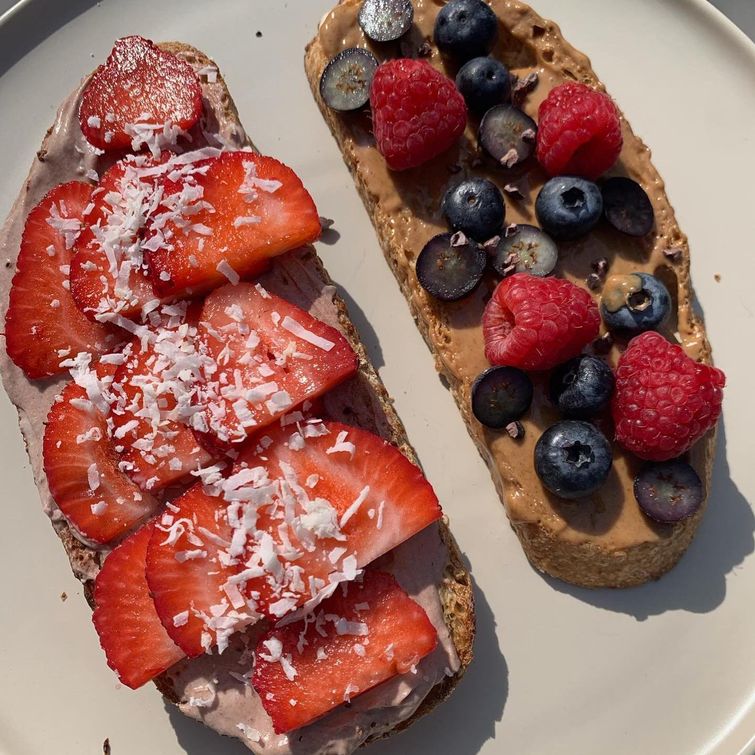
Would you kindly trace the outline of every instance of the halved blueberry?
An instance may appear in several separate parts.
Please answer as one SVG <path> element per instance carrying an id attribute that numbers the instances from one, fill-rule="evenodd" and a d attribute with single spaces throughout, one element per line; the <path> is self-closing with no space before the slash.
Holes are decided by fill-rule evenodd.
<path id="1" fill-rule="evenodd" d="M 349 48 L 339 53 L 329 62 L 324 70 L 320 80 L 319 91 L 323 100 L 328 106 L 337 111 L 343 112 L 356 110 L 362 107 L 369 101 L 370 89 L 373 77 L 378 65 L 376 58 L 367 50 L 360 48 Z"/>
<path id="2" fill-rule="evenodd" d="M 630 274 L 609 276 L 604 285 L 601 296 L 600 307 L 601 316 L 609 329 L 630 334 L 635 334 L 648 330 L 656 329 L 669 315 L 671 308 L 671 297 L 663 283 L 656 277 L 647 273 L 639 272 Z"/>
<path id="3" fill-rule="evenodd" d="M 612 371 L 606 363 L 595 357 L 588 355 L 581 355 L 562 364 L 552 372 L 549 386 L 551 399 L 565 417 L 584 419 L 595 415 L 607 406 L 614 389 L 615 379 Z"/>
<path id="4" fill-rule="evenodd" d="M 463 232 L 479 242 L 483 242 L 493 237 L 501 231 L 505 215 L 505 207 L 503 197 L 497 186 L 487 179 L 473 178 L 452 187 L 446 192 L 442 201 L 442 211 L 452 228 Z"/>
<path id="5" fill-rule="evenodd" d="M 486 251 L 475 243 L 463 238 L 463 234 L 453 234 L 447 233 L 438 235 L 429 240 L 418 256 L 415 269 L 420 285 L 433 296 L 444 301 L 456 301 L 468 295 L 475 289 L 482 279 L 486 264 Z"/>
<path id="6" fill-rule="evenodd" d="M 624 177 L 614 177 L 608 179 L 601 184 L 605 219 L 615 228 L 621 232 L 629 235 L 638 237 L 646 235 L 654 226 L 654 212 L 652 204 L 647 194 L 639 184 L 631 179 Z"/>
<path id="7" fill-rule="evenodd" d="M 413 22 L 414 12 L 411 0 L 364 0 L 358 14 L 358 23 L 366 35 L 375 42 L 387 42 L 397 40 L 409 30 Z"/>
<path id="8" fill-rule="evenodd" d="M 634 493 L 639 506 L 646 515 L 660 523 L 674 523 L 682 520 L 697 512 L 703 501 L 703 486 L 700 478 L 694 469 L 686 462 L 677 459 L 669 461 L 645 465 L 634 481 Z"/>
<path id="9" fill-rule="evenodd" d="M 535 470 L 545 488 L 556 495 L 568 499 L 584 497 L 594 492 L 605 482 L 612 465 L 612 456 L 610 444 L 602 433 L 591 423 L 575 420 L 564 420 L 553 425 L 546 430 L 537 441 L 534 454 Z"/>
<path id="10" fill-rule="evenodd" d="M 530 407 L 533 396 L 533 385 L 526 373 L 519 369 L 507 366 L 498 366 L 487 369 L 474 380 L 471 393 L 472 412 L 479 422 L 489 428 L 500 429 L 521 417 Z"/>
<path id="11" fill-rule="evenodd" d="M 491 262 L 494 269 L 503 276 L 516 272 L 523 272 L 542 277 L 546 276 L 552 272 L 558 260 L 558 249 L 554 241 L 538 227 L 526 224 L 517 224 L 515 233 L 501 238 L 496 247 Z"/>
<path id="12" fill-rule="evenodd" d="M 536 215 L 543 229 L 557 240 L 572 240 L 585 235 L 599 222 L 603 209 L 602 195 L 597 185 L 583 178 L 574 176 L 558 176 L 547 181 L 539 192 L 535 205 Z"/>
<path id="13" fill-rule="evenodd" d="M 464 98 L 469 109 L 478 114 L 482 114 L 495 105 L 509 101 L 511 93 L 511 79 L 508 69 L 501 62 L 491 57 L 476 57 L 464 64 L 458 72 L 456 78 L 456 86 Z"/>
<path id="14" fill-rule="evenodd" d="M 434 27 L 434 40 L 441 52 L 454 58 L 460 62 L 464 62 L 472 58 L 485 55 L 491 50 L 498 33 L 498 19 L 490 7 L 482 0 L 449 0 L 438 13 Z"/>
<path id="15" fill-rule="evenodd" d="M 536 142 L 537 125 L 535 121 L 513 105 L 507 104 L 500 104 L 489 109 L 483 117 L 479 127 L 478 140 L 483 149 L 495 160 L 504 167 L 509 168 L 527 159 L 532 153 Z"/>

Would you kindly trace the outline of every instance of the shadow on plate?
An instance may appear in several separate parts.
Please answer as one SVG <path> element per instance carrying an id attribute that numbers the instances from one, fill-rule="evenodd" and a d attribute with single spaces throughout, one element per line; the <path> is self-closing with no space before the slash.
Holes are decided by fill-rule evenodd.
<path id="1" fill-rule="evenodd" d="M 68 0 L 64 2 L 57 0 L 37 0 L 37 2 L 27 4 L 14 12 L 12 23 L 14 32 L 4 34 L 0 50 L 0 76 L 53 33 L 82 13 L 96 4 L 97 0 Z"/>
<path id="2" fill-rule="evenodd" d="M 385 362 L 383 356 L 382 350 L 378 336 L 370 322 L 363 311 L 358 304 L 342 286 L 336 282 L 334 282 L 339 295 L 346 303 L 349 315 L 353 323 L 366 350 L 368 356 L 373 366 L 377 370 L 384 366 Z"/>
<path id="3" fill-rule="evenodd" d="M 474 660 L 450 698 L 399 735 L 370 745 L 369 755 L 403 755 L 408 752 L 414 755 L 434 754 L 441 751 L 462 755 L 476 755 L 486 740 L 494 736 L 495 723 L 501 719 L 508 693 L 508 668 L 500 649 L 496 632 L 496 621 L 488 602 L 475 585 L 477 624 Z M 179 745 L 187 755 L 204 755 L 211 752 L 220 755 L 248 755 L 249 751 L 243 744 L 228 738 L 220 738 L 212 730 L 180 713 L 177 707 L 166 701 L 165 707 Z"/>
<path id="4" fill-rule="evenodd" d="M 719 431 L 714 468 L 708 507 L 693 542 L 676 567 L 658 581 L 634 588 L 614 590 L 592 590 L 573 586 L 547 576 L 542 576 L 554 589 L 566 593 L 597 607 L 631 615 L 641 621 L 669 610 L 683 610 L 695 613 L 706 613 L 716 608 L 724 600 L 726 592 L 726 576 L 738 566 L 754 549 L 755 514 L 747 501 L 731 478 L 726 457 L 726 432 L 723 423 Z"/>
<path id="5" fill-rule="evenodd" d="M 174 705 L 166 700 L 164 704 L 172 727 L 175 732 L 178 745 L 188 755 L 206 755 L 211 752 L 215 755 L 249 755 L 250 751 L 238 740 L 228 737 L 221 737 L 205 725 L 187 717 Z"/>
<path id="6" fill-rule="evenodd" d="M 457 755 L 476 755 L 487 740 L 494 737 L 495 723 L 501 720 L 508 694 L 508 667 L 499 645 L 496 619 L 485 597 L 474 584 L 477 626 L 473 660 L 467 672 L 449 698 L 402 733 L 386 740 L 370 745 L 369 755 L 435 755 L 442 752 Z"/>

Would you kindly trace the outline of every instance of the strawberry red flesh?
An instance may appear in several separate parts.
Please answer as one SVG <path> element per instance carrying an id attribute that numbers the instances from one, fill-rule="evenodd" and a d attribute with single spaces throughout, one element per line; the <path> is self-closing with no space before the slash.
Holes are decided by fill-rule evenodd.
<path id="1" fill-rule="evenodd" d="M 190 655 L 196 655 L 214 639 L 219 621 L 232 631 L 248 623 L 233 613 L 251 611 L 277 619 L 307 603 L 318 603 L 342 582 L 355 578 L 357 571 L 441 517 L 441 511 L 432 488 L 419 471 L 398 450 L 367 431 L 331 422 L 325 424 L 318 421 L 303 425 L 300 433 L 292 426 L 260 433 L 241 455 L 230 477 L 197 485 L 176 501 L 179 510 L 171 513 L 174 522 L 181 520 L 186 526 L 171 539 L 158 530 L 149 549 L 148 576 L 155 603 L 169 634 Z M 174 628 L 173 617 L 189 609 L 193 617 L 185 626 Z M 194 612 L 215 618 L 214 622 L 194 619 Z M 189 551 L 199 551 L 195 558 L 186 558 Z"/>
<path id="2" fill-rule="evenodd" d="M 272 630 L 261 638 L 256 648 L 252 682 L 266 711 L 271 718 L 276 733 L 283 733 L 302 727 L 377 685 L 399 674 L 406 673 L 437 646 L 437 633 L 424 610 L 406 594 L 390 574 L 367 570 L 362 582 L 349 583 L 345 596 L 341 589 L 324 602 L 309 619 Z"/>
<path id="3" fill-rule="evenodd" d="M 156 610 L 169 636 L 190 658 L 199 655 L 236 630 L 248 625 L 256 617 L 231 594 L 239 609 L 234 608 L 224 588 L 230 577 L 240 571 L 240 565 L 225 557 L 227 548 L 219 543 L 230 543 L 232 532 L 227 520 L 222 500 L 206 494 L 199 483 L 175 500 L 155 528 L 148 550 L 146 575 Z"/>
<path id="4" fill-rule="evenodd" d="M 310 577 L 320 589 L 326 589 L 336 581 L 351 578 L 351 569 L 364 567 L 440 518 L 442 513 L 435 493 L 421 471 L 393 446 L 368 431 L 334 422 L 304 424 L 301 432 L 285 427 L 262 435 L 266 439 L 258 448 L 247 447 L 238 460 L 236 469 L 263 467 L 270 479 L 284 479 L 283 490 L 292 490 L 300 505 L 298 513 L 305 516 L 304 532 L 296 523 L 292 526 L 284 508 L 276 504 L 260 507 L 255 537 L 247 553 L 249 561 L 259 557 L 260 532 L 266 532 L 279 549 L 280 559 L 288 568 L 299 567 L 306 590 L 297 589 L 297 577 L 271 581 L 268 575 L 247 581 L 245 588 L 259 593 L 258 606 L 260 611 L 276 619 L 311 598 Z M 281 531 L 284 526 L 287 540 L 298 553 L 290 562 L 285 558 L 288 548 Z M 307 539 L 312 537 L 306 525 L 315 528 L 316 549 L 307 548 Z M 328 525 L 328 515 L 332 515 L 335 526 Z"/>
<path id="5" fill-rule="evenodd" d="M 130 156 L 117 162 L 104 173 L 92 196 L 93 208 L 87 219 L 87 224 L 77 241 L 70 274 L 72 295 L 79 309 L 90 319 L 111 317 L 117 315 L 128 318 L 136 318 L 144 305 L 155 299 L 156 295 L 147 274 L 141 242 L 142 229 L 154 194 L 154 180 L 145 174 L 159 162 L 145 156 Z"/>
<path id="6" fill-rule="evenodd" d="M 130 477 L 143 489 L 154 491 L 159 490 L 179 481 L 192 471 L 209 464 L 213 456 L 201 446 L 188 424 L 189 416 L 185 414 L 196 389 L 193 381 L 200 369 L 191 367 L 192 362 L 196 362 L 191 335 L 196 329 L 187 323 L 185 328 L 161 328 L 158 337 L 143 346 L 139 338 L 132 341 L 130 354 L 115 373 L 114 382 L 119 388 L 118 403 L 112 414 L 118 446 Z"/>
<path id="7" fill-rule="evenodd" d="M 208 356 L 218 367 L 201 388 L 201 401 L 206 404 L 204 432 L 208 432 L 220 446 L 243 442 L 253 432 L 295 409 L 305 401 L 314 399 L 357 372 L 358 362 L 356 354 L 340 332 L 287 301 L 251 284 L 243 283 L 234 286 L 228 285 L 216 290 L 207 297 L 200 317 L 199 336 Z"/>
<path id="8" fill-rule="evenodd" d="M 77 309 L 68 287 L 68 272 L 81 222 L 89 222 L 83 217 L 93 189 L 83 182 L 70 182 L 53 188 L 27 216 L 9 299 L 5 332 L 8 355 L 31 379 L 51 376 L 65 371 L 60 362 L 83 351 L 98 355 L 108 352 L 115 344 L 115 336 L 106 326 L 91 322 Z"/>
<path id="9" fill-rule="evenodd" d="M 219 156 L 196 164 L 197 171 L 173 181 L 170 175 L 161 178 L 164 200 L 147 225 L 148 242 L 157 248 L 147 257 L 153 285 L 161 295 L 180 295 L 205 291 L 237 278 L 254 276 L 263 269 L 268 259 L 317 239 L 321 229 L 318 213 L 313 201 L 298 177 L 291 169 L 274 159 L 247 152 L 224 152 Z"/>
<path id="10" fill-rule="evenodd" d="M 132 143 L 134 137 L 144 133 L 163 133 L 163 126 L 176 126 L 186 132 L 198 119 L 202 110 L 202 98 L 200 82 L 192 67 L 178 56 L 160 49 L 151 41 L 138 36 L 130 36 L 117 40 L 105 64 L 98 67 L 83 91 L 79 113 L 80 126 L 86 139 L 96 147 L 106 150 L 131 149 L 137 150 L 143 145 L 138 142 Z"/>
<path id="11" fill-rule="evenodd" d="M 142 527 L 112 551 L 107 557 L 95 581 L 93 621 L 109 665 L 117 673 L 120 680 L 130 688 L 136 689 L 167 669 L 185 656 L 165 632 L 154 607 L 145 576 L 147 548 L 153 529 L 153 522 Z"/>
<path id="12" fill-rule="evenodd" d="M 90 401 L 86 390 L 72 381 L 64 388 L 59 401 L 53 404 L 48 417 L 43 444 L 43 462 L 51 495 L 66 518 L 86 537 L 99 543 L 107 543 L 122 536 L 148 518 L 157 507 L 157 501 L 149 494 L 141 491 L 119 468 L 120 459 L 108 435 L 106 415 Z M 105 370 L 100 369 L 100 378 Z"/>

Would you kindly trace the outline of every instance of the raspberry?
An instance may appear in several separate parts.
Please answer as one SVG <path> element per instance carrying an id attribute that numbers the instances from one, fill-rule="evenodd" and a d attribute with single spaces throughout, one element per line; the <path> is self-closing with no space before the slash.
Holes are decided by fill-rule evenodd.
<path id="1" fill-rule="evenodd" d="M 616 428 L 616 439 L 626 449 L 646 460 L 662 461 L 674 458 L 685 452 L 707 431 L 714 426 L 720 416 L 725 376 L 722 370 L 696 362 L 684 353 L 681 347 L 666 341 L 658 332 L 646 332 L 632 339 L 619 361 L 616 372 L 616 388 L 612 403 L 612 412 Z"/>
<path id="2" fill-rule="evenodd" d="M 486 358 L 494 365 L 508 365 L 527 370 L 545 370 L 578 355 L 584 347 L 598 335 L 600 320 L 599 311 L 590 294 L 585 290 L 565 279 L 537 277 L 526 273 L 519 273 L 505 279 L 498 285 L 486 307 L 482 319 Z"/>
<path id="3" fill-rule="evenodd" d="M 537 159 L 550 175 L 575 175 L 594 180 L 611 167 L 619 156 L 623 142 L 618 110 L 608 95 L 594 90 L 582 84 L 569 82 L 555 87 L 540 105 L 537 138 Z"/>
<path id="4" fill-rule="evenodd" d="M 420 165 L 449 149 L 463 132 L 466 126 L 467 110 L 464 100 L 451 79 L 444 76 L 425 61 L 406 59 L 394 59 L 380 65 L 374 75 L 370 96 L 374 132 L 378 148 L 391 169 L 403 170 Z"/>

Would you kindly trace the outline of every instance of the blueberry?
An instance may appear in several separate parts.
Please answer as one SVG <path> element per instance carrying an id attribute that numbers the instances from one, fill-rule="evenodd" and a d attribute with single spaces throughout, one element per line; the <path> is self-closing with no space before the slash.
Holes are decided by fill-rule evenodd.
<path id="1" fill-rule="evenodd" d="M 598 223 L 604 208 L 600 190 L 597 185 L 581 177 L 561 176 L 549 179 L 539 192 L 535 205 L 536 215 L 543 229 L 557 240 L 571 240 L 584 236 Z"/>
<path id="2" fill-rule="evenodd" d="M 474 178 L 465 181 L 449 189 L 442 200 L 442 211 L 453 230 L 460 230 L 477 241 L 483 242 L 493 237 L 501 231 L 505 215 L 505 206 L 501 192 L 494 183 L 486 179 Z"/>
<path id="3" fill-rule="evenodd" d="M 558 260 L 558 250 L 554 241 L 540 229 L 535 226 L 524 224 L 517 224 L 515 232 L 511 235 L 501 238 L 495 249 L 491 262 L 494 269 L 503 276 L 516 272 L 523 272 L 542 277 L 546 276 L 552 272 Z"/>
<path id="4" fill-rule="evenodd" d="M 535 447 L 534 459 L 536 472 L 542 483 L 549 491 L 562 498 L 573 499 L 589 495 L 596 490 L 605 482 L 612 465 L 611 447 L 604 435 L 590 423 L 574 420 L 564 420 L 549 427 L 540 437 Z"/>
<path id="5" fill-rule="evenodd" d="M 456 86 L 464 98 L 469 109 L 478 114 L 482 114 L 495 105 L 509 101 L 511 94 L 511 83 L 509 71 L 502 63 L 491 57 L 476 57 L 464 64 L 459 71 L 456 77 Z"/>
<path id="6" fill-rule="evenodd" d="M 550 381 L 550 398 L 565 417 L 583 419 L 593 416 L 606 407 L 614 390 L 615 381 L 613 373 L 609 366 L 601 360 L 593 356 L 581 355 L 562 364 L 552 373 Z"/>
<path id="7" fill-rule="evenodd" d="M 471 293 L 481 281 L 486 265 L 486 252 L 480 246 L 464 238 L 462 234 L 447 234 L 436 235 L 424 247 L 416 260 L 416 272 L 420 285 L 433 296 L 444 301 L 455 301 L 464 297 Z"/>
<path id="8" fill-rule="evenodd" d="M 434 40 L 441 52 L 462 62 L 469 60 L 474 57 L 487 55 L 492 48 L 498 33 L 498 21 L 496 15 L 483 0 L 450 0 L 441 10 L 437 16 L 434 28 Z"/>
<path id="9" fill-rule="evenodd" d="M 349 48 L 337 54 L 326 66 L 320 80 L 319 91 L 324 102 L 333 109 L 341 112 L 355 110 L 364 106 L 369 100 L 370 88 L 374 74 L 378 66 L 376 58 L 367 50 L 360 48 Z"/>
<path id="10" fill-rule="evenodd" d="M 647 273 L 633 273 L 629 274 L 609 276 L 603 287 L 600 304 L 600 312 L 607 327 L 612 330 L 633 334 L 655 329 L 668 317 L 671 309 L 671 298 L 667 289 L 657 277 Z"/>
<path id="11" fill-rule="evenodd" d="M 486 112 L 481 121 L 478 134 L 478 140 L 483 149 L 497 162 L 505 167 L 509 168 L 527 159 L 532 153 L 536 142 L 537 125 L 535 121 L 513 105 L 507 104 L 501 104 L 493 107 Z"/>
<path id="12" fill-rule="evenodd" d="M 530 407 L 533 396 L 533 385 L 526 373 L 519 369 L 507 366 L 498 366 L 487 369 L 474 380 L 471 393 L 472 412 L 479 422 L 489 428 L 500 429 L 521 417 Z"/>
<path id="13" fill-rule="evenodd" d="M 613 177 L 602 183 L 601 187 L 604 209 L 604 215 L 609 224 L 618 230 L 626 234 L 638 237 L 646 235 L 654 226 L 654 213 L 652 204 L 647 194 L 639 184 L 631 179 L 624 177 Z"/>
<path id="14" fill-rule="evenodd" d="M 674 523 L 693 515 L 703 503 L 703 487 L 700 477 L 690 465 L 678 459 L 658 463 L 653 463 L 645 465 L 634 481 L 634 493 L 640 507 L 646 515 L 657 521 L 665 523 Z"/>
<path id="15" fill-rule="evenodd" d="M 358 14 L 358 23 L 366 35 L 375 42 L 387 42 L 397 40 L 409 30 L 413 22 L 414 12 L 411 0 L 364 0 Z"/>

